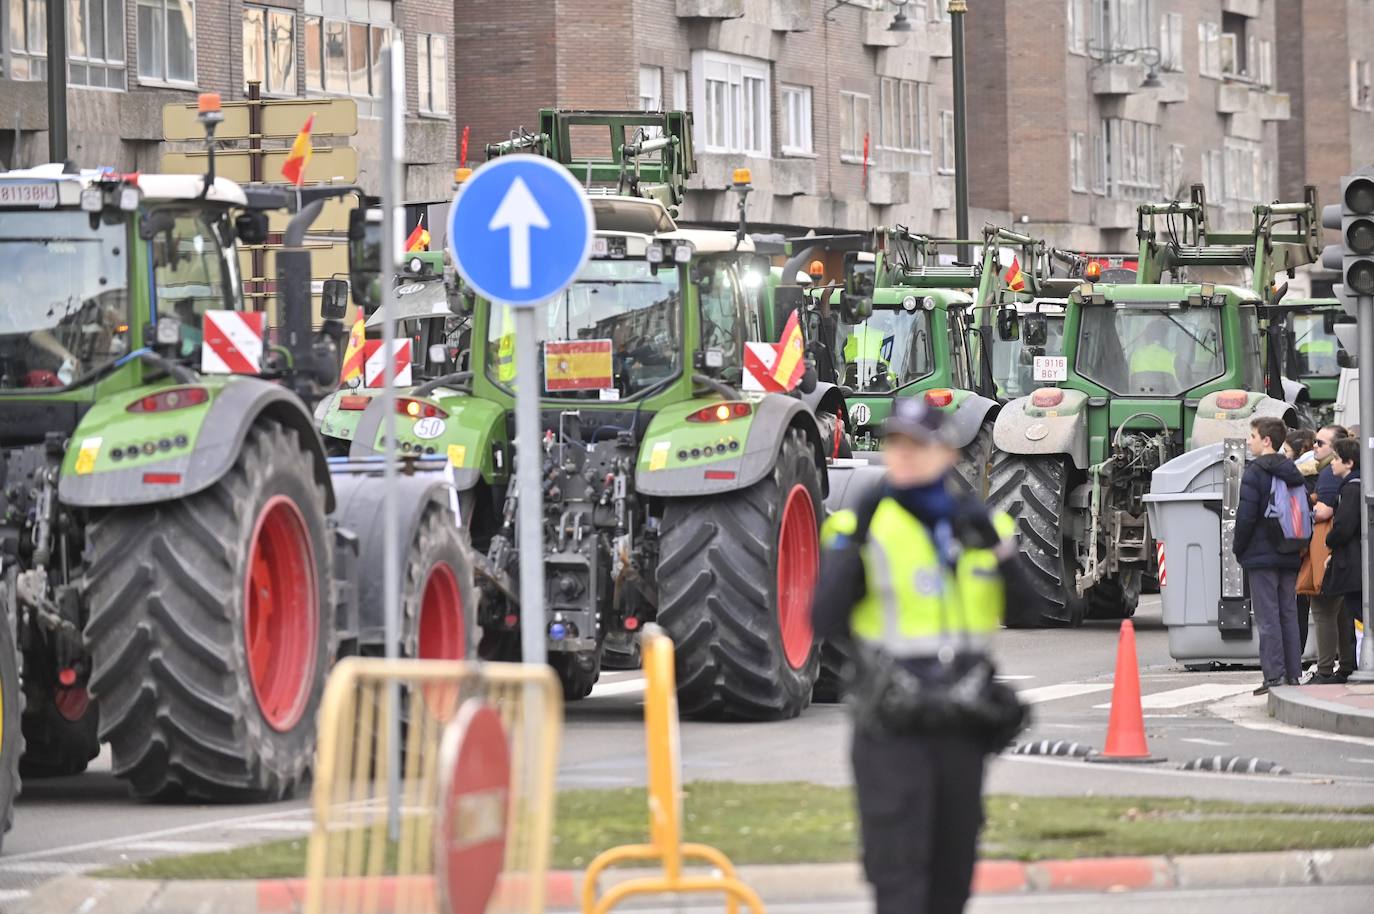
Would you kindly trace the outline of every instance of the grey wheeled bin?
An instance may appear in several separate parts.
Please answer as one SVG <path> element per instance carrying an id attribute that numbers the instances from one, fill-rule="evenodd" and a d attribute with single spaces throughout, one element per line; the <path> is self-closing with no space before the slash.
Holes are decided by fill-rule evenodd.
<path id="1" fill-rule="evenodd" d="M 1239 481 L 1247 455 L 1244 442 L 1238 439 L 1200 447 L 1177 457 L 1153 471 L 1150 493 L 1145 496 L 1151 533 L 1164 547 L 1161 594 L 1163 621 L 1167 629 L 1171 657 L 1189 666 L 1217 663 L 1259 665 L 1258 630 L 1252 620 L 1243 573 L 1231 554 L 1231 536 L 1222 523 L 1225 516 L 1233 517 L 1239 494 Z"/>

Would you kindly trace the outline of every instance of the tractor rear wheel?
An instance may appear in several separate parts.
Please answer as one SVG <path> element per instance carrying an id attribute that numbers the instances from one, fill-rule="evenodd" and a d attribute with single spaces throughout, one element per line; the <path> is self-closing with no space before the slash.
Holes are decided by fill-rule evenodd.
<path id="1" fill-rule="evenodd" d="M 1141 593 L 1142 577 L 1141 572 L 1137 569 L 1120 572 L 1119 578 L 1103 578 L 1086 593 L 1087 605 L 1087 619 L 1122 619 L 1134 617 Z"/>
<path id="2" fill-rule="evenodd" d="M 436 502 L 425 507 L 415 535 L 406 553 L 402 612 L 404 621 L 401 656 L 408 658 L 456 660 L 474 656 L 478 639 L 475 624 L 475 606 L 470 573 L 471 565 L 452 514 Z"/>
<path id="3" fill-rule="evenodd" d="M 14 634 L 7 619 L 0 619 L 0 846 L 2 846 L 4 835 L 12 826 L 14 804 L 20 788 L 20 759 L 26 749 L 21 721 L 24 699 L 19 680 L 19 655 L 15 645 Z M 0 597 L 5 594 L 0 588 Z"/>
<path id="4" fill-rule="evenodd" d="M 32 693 L 26 701 L 22 724 L 26 747 L 21 766 L 22 777 L 32 779 L 75 775 L 84 772 L 89 762 L 99 753 L 98 710 L 85 688 L 64 688 L 54 683 L 43 685 L 42 666 L 38 660 L 34 673 L 25 676 Z M 25 665 L 27 670 L 32 656 L 26 654 Z"/>
<path id="5" fill-rule="evenodd" d="M 578 652 L 552 652 L 548 654 L 548 662 L 557 674 L 563 689 L 565 701 L 575 701 L 588 697 L 600 676 L 603 646 L 599 644 L 595 650 Z"/>
<path id="6" fill-rule="evenodd" d="M 993 456 L 990 478 L 989 507 L 1004 512 L 1016 520 L 1020 553 L 1024 557 L 1027 575 L 1039 598 L 1040 612 L 1027 612 L 1021 608 L 1027 601 L 1007 600 L 1005 623 L 1010 628 L 1075 625 L 1082 623 L 1085 608 L 1083 599 L 1077 595 L 1075 546 L 1066 533 L 1066 497 L 1068 485 L 1067 458 L 1061 455 L 1029 456 L 998 452 Z"/>
<path id="7" fill-rule="evenodd" d="M 95 518 L 90 529 L 93 556 L 88 573 L 91 612 L 84 638 L 94 663 L 89 687 L 101 706 L 100 736 L 112 746 L 114 774 L 128 780 L 135 795 L 145 798 L 264 802 L 289 796 L 307 779 L 314 749 L 315 718 L 336 641 L 330 595 L 332 556 L 324 512 L 326 480 L 315 474 L 304 437 L 277 422 L 262 418 L 249 431 L 233 468 L 211 488 L 180 500 L 108 512 Z"/>
<path id="8" fill-rule="evenodd" d="M 981 499 L 988 494 L 989 463 L 993 453 L 993 421 L 989 420 L 982 423 L 974 438 L 960 450 L 960 454 L 953 480 L 963 494 L 972 494 Z"/>
<path id="9" fill-rule="evenodd" d="M 820 479 L 812 449 L 803 433 L 793 429 L 783 441 L 771 474 L 747 489 L 714 496 L 669 500 L 664 514 L 660 544 L 658 621 L 676 644 L 678 698 L 680 710 L 689 717 L 770 720 L 795 717 L 809 704 L 819 665 L 809 618 L 809 605 L 818 571 L 821 500 Z"/>

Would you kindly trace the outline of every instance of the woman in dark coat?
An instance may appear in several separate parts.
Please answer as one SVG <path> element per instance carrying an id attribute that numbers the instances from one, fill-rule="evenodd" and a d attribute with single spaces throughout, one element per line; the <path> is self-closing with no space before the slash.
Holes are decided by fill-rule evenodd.
<path id="1" fill-rule="evenodd" d="M 1326 541 L 1331 553 L 1322 588 L 1323 594 L 1342 595 L 1345 603 L 1344 610 L 1353 618 L 1357 618 L 1360 611 L 1362 582 L 1361 573 L 1360 511 L 1363 500 L 1360 479 L 1360 452 L 1358 440 L 1353 438 L 1339 439 L 1333 444 L 1335 455 L 1331 465 L 1334 474 L 1341 478 L 1340 496 Z M 1344 682 L 1350 671 L 1342 670 L 1334 678 Z"/>

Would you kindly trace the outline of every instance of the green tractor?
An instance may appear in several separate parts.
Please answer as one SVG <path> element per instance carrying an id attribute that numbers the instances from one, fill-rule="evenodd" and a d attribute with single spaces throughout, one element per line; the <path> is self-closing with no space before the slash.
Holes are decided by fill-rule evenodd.
<path id="1" fill-rule="evenodd" d="M 1139 272 L 1133 285 L 1084 281 L 1066 297 L 1063 359 L 1046 358 L 1038 368 L 1040 388 L 1005 405 L 996 422 L 990 502 L 1017 518 L 1021 548 L 1046 611 L 1030 617 L 1009 606 L 1007 620 L 1010 626 L 1077 625 L 1085 618 L 1122 618 L 1134 614 L 1144 576 L 1154 573 L 1155 548 L 1142 502 L 1155 468 L 1188 449 L 1247 434 L 1250 418 L 1272 414 L 1296 426 L 1297 410 L 1272 380 L 1267 391 L 1259 333 L 1264 297 L 1256 290 L 1276 273 L 1311 261 L 1315 254 L 1315 201 L 1255 207 L 1252 232 L 1209 232 L 1202 189 L 1195 186 L 1191 202 L 1139 207 Z M 999 336 L 1036 344 L 1049 338 L 1044 318 L 1005 309 L 997 318 Z M 1204 278 L 1211 269 L 1252 271 L 1254 285 L 1219 285 Z"/>
<path id="2" fill-rule="evenodd" d="M 1268 310 L 1269 364 L 1283 365 L 1284 386 L 1298 387 L 1298 405 L 1303 423 L 1318 428 L 1334 421 L 1333 411 L 1338 392 L 1341 370 L 1352 365 L 1351 355 L 1345 350 L 1337 336 L 1337 326 L 1356 320 L 1346 314 L 1339 300 L 1316 298 L 1283 298 Z"/>
<path id="3" fill-rule="evenodd" d="M 471 368 L 411 396 L 425 414 L 399 417 L 398 445 L 447 455 L 452 463 L 464 522 L 478 551 L 484 657 L 518 657 L 521 625 L 537 625 L 546 633 L 549 658 L 570 701 L 590 694 L 608 650 L 628 654 L 630 636 L 651 620 L 666 629 L 677 645 L 679 708 L 690 717 L 767 720 L 796 716 L 810 701 L 819 663 L 808 620 L 808 600 L 818 570 L 818 530 L 828 485 L 828 441 L 814 411 L 797 395 L 746 391 L 746 343 L 765 341 L 767 265 L 745 232 L 681 229 L 673 218 L 692 167 L 690 114 L 545 111 L 539 134 L 520 134 L 488 154 L 529 151 L 552 157 L 590 188 L 596 229 L 592 258 L 571 287 L 546 307 L 539 363 L 543 445 L 536 455 L 513 453 L 515 389 L 513 320 L 505 309 L 479 297 L 472 304 Z M 543 475 L 544 556 L 517 554 L 515 460 L 539 459 Z M 523 619 L 515 584 L 520 560 L 541 561 L 546 584 L 547 618 Z M 382 445 L 382 412 L 376 403 L 363 416 L 350 453 L 368 457 Z M 600 146 L 572 151 L 572 137 L 600 135 Z"/>
<path id="4" fill-rule="evenodd" d="M 12 799 L 18 778 L 78 773 L 107 741 L 116 773 L 139 798 L 224 802 L 275 800 L 306 784 L 313 761 L 315 719 L 328 669 L 340 653 L 384 651 L 375 463 L 330 462 L 311 422 L 311 407 L 336 381 L 348 282 L 325 283 L 322 331 L 313 330 L 306 231 L 327 199 L 358 192 L 350 187 L 245 187 L 215 176 L 211 152 L 206 176 L 123 174 L 49 166 L 0 174 L 0 260 L 6 264 L 0 296 L 0 605 L 6 612 L 0 643 L 0 805 Z M 453 516 L 442 472 L 418 469 L 399 486 L 404 541 L 402 655 L 464 656 L 473 642 L 471 562 Z M 262 315 L 245 312 L 236 245 L 265 241 L 271 209 L 292 214 L 277 261 L 282 323 L 275 341 L 263 338 Z"/>

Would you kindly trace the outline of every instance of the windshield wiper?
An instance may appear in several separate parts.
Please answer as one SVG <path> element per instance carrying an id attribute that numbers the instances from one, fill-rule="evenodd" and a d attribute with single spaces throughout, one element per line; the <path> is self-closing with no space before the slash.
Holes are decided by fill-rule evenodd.
<path id="1" fill-rule="evenodd" d="M 1204 340 L 1195 335 L 1184 325 L 1171 315 L 1165 314 L 1164 316 L 1182 330 L 1199 345 L 1203 347 L 1210 355 L 1217 355 L 1216 350 L 1208 346 Z"/>

